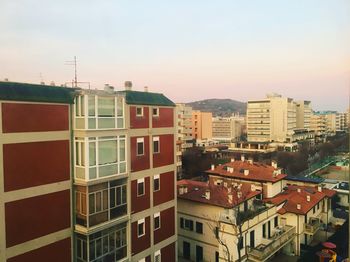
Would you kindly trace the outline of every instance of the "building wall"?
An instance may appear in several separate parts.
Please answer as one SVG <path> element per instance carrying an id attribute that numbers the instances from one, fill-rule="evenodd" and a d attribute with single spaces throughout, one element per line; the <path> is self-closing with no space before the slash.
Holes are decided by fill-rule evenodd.
<path id="1" fill-rule="evenodd" d="M 175 260 L 176 256 L 172 257 L 164 257 L 170 254 L 174 254 L 174 249 L 177 236 L 175 225 L 176 208 L 175 191 L 176 168 L 175 159 L 175 137 L 176 133 L 175 118 L 175 108 L 158 106 L 159 116 L 152 115 L 154 106 L 143 106 L 149 108 L 143 112 L 148 112 L 149 123 L 148 128 L 133 129 L 130 124 L 129 134 L 131 143 L 130 147 L 131 171 L 130 175 L 131 185 L 131 195 L 132 209 L 130 218 L 131 226 L 131 261 L 138 261 L 144 258 L 151 257 L 153 262 L 155 253 L 160 250 L 162 258 L 171 261 Z M 141 157 L 136 156 L 136 142 L 138 137 L 143 137 L 145 141 L 149 141 L 147 147 L 145 143 L 144 153 L 145 157 Z M 149 235 L 138 237 L 136 228 L 138 220 L 146 218 L 146 231 Z M 145 196 L 137 197 L 137 179 L 144 179 L 145 183 Z M 154 229 L 154 215 L 160 214 L 161 227 L 158 229 Z M 159 138 L 159 144 L 160 148 L 159 152 L 154 152 L 154 138 Z M 155 176 L 159 177 L 160 190 L 155 190 L 154 185 Z"/>
<path id="2" fill-rule="evenodd" d="M 0 167 L 0 218 L 0 232 L 7 232 L 0 235 L 0 261 L 42 261 L 47 259 L 47 254 L 58 254 L 51 259 L 58 261 L 71 261 L 72 255 L 71 228 L 71 186 L 70 163 L 70 126 L 69 122 L 70 108 L 69 104 L 40 103 L 30 102 L 0 101 Z"/>

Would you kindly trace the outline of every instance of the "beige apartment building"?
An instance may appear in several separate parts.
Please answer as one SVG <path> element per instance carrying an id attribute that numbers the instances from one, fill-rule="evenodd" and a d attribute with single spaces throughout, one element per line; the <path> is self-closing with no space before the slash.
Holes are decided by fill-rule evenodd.
<path id="1" fill-rule="evenodd" d="M 212 119 L 212 132 L 213 140 L 219 141 L 222 142 L 231 142 L 239 140 L 239 139 L 242 134 L 245 122 L 245 118 L 243 117 L 236 116 L 234 117 L 216 117 Z"/>
<path id="2" fill-rule="evenodd" d="M 310 101 L 297 101 L 295 102 L 296 106 L 296 128 L 301 129 L 305 129 L 309 130 L 310 128 L 310 124 L 312 112 L 311 103 Z"/>
<path id="3" fill-rule="evenodd" d="M 267 95 L 266 99 L 248 101 L 247 106 L 247 129 L 248 141 L 263 142 L 291 142 L 294 131 L 296 128 L 296 105 L 293 99 L 283 97 L 277 94 Z"/>
<path id="4" fill-rule="evenodd" d="M 178 103 L 176 106 L 176 158 L 177 174 L 178 178 L 182 178 L 182 153 L 193 146 L 192 125 L 192 107 L 186 105 L 182 103 Z"/>
<path id="5" fill-rule="evenodd" d="M 208 140 L 212 139 L 212 113 L 210 112 L 202 112 L 197 110 L 193 110 L 192 113 L 192 135 L 194 139 L 199 140 Z"/>

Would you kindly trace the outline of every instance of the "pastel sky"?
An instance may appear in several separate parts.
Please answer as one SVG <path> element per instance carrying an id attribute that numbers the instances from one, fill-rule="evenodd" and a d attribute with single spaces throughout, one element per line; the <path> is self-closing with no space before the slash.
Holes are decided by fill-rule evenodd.
<path id="1" fill-rule="evenodd" d="M 185 0 L 168 1 L 160 0 L 98 0 L 0 0 L 0 79 L 8 78 L 12 81 L 39 83 L 42 79 L 46 82 L 54 81 L 58 84 L 73 80 L 73 68 L 63 64 L 74 56 L 78 57 L 78 81 L 90 81 L 93 88 L 102 88 L 106 82 L 121 89 L 125 80 L 132 80 L 135 90 L 142 90 L 146 84 L 151 91 L 164 93 L 175 102 L 186 102 L 210 98 L 229 98 L 242 101 L 263 98 L 266 93 L 274 92 L 297 99 L 311 100 L 315 110 L 346 110 L 349 105 L 350 67 L 350 0 L 344 0 Z"/>

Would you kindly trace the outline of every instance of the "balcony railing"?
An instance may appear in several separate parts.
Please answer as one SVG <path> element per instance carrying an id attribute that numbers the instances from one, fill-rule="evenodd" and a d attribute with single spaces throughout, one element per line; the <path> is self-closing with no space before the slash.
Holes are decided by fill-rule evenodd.
<path id="1" fill-rule="evenodd" d="M 248 256 L 250 260 L 257 261 L 261 261 L 261 262 L 265 261 L 284 246 L 291 241 L 292 241 L 296 231 L 296 228 L 293 226 L 287 226 L 287 225 L 280 228 L 282 229 L 276 230 L 276 231 L 273 237 L 269 239 L 263 239 L 267 241 L 255 247 L 247 247 L 248 249 Z"/>
<path id="2" fill-rule="evenodd" d="M 321 225 L 320 220 L 316 218 L 314 219 L 315 218 L 310 218 L 310 219 L 309 223 L 304 224 L 304 232 L 308 234 L 313 234 L 311 235 L 315 234 L 320 227 Z"/>

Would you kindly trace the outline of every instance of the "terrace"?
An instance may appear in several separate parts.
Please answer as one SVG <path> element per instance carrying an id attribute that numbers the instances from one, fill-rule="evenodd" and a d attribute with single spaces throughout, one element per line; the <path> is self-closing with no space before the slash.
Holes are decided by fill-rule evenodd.
<path id="1" fill-rule="evenodd" d="M 248 246 L 248 254 L 249 260 L 262 262 L 266 261 L 274 254 L 284 246 L 293 240 L 297 229 L 293 226 L 284 225 L 286 226 L 277 227 L 272 237 L 268 239 L 264 238 L 262 239 L 262 243 L 255 247 Z"/>

